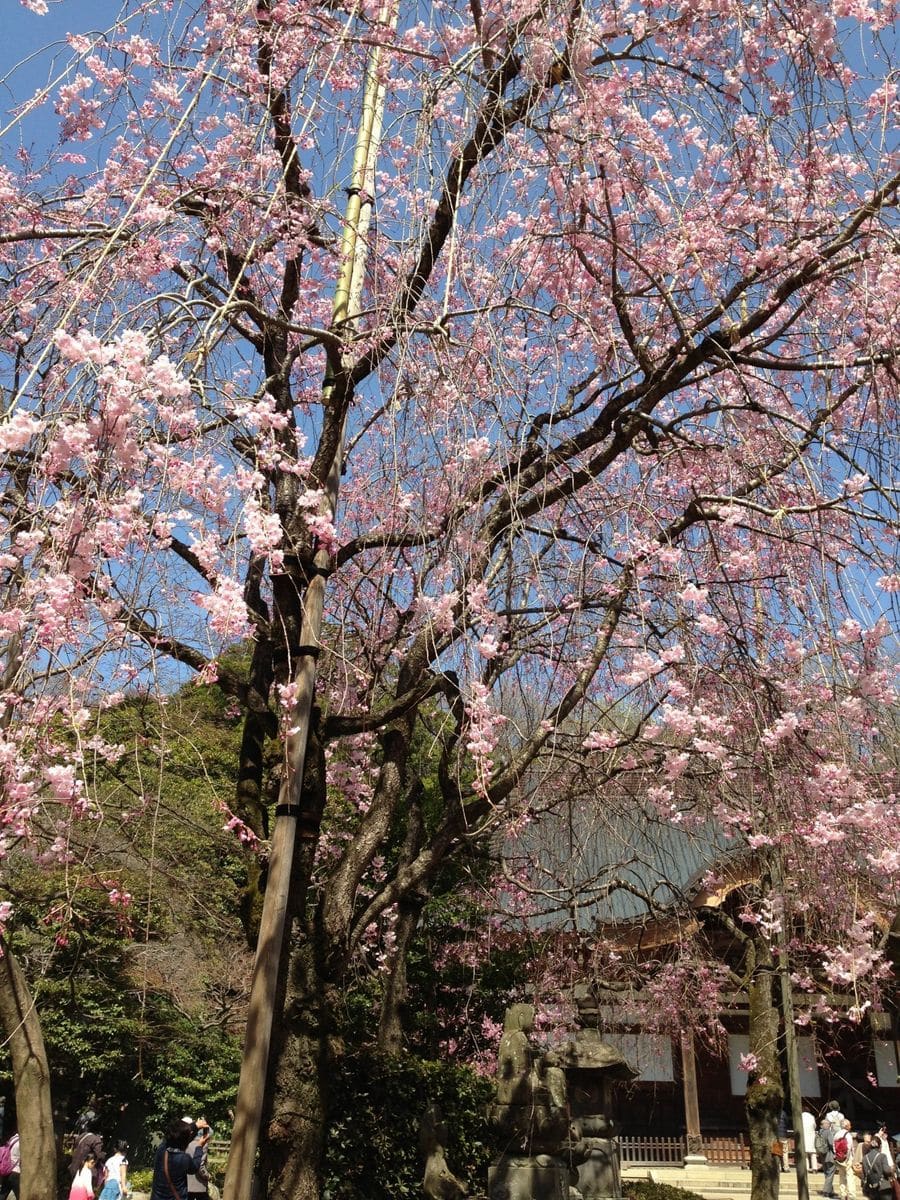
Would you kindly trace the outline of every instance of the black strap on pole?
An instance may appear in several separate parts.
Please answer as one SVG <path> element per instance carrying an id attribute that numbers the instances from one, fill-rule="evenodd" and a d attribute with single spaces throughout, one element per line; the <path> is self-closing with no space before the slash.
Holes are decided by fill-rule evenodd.
<path id="1" fill-rule="evenodd" d="M 299 818 L 302 814 L 302 809 L 300 805 L 291 803 L 283 803 L 277 805 L 275 809 L 275 817 L 292 817 Z"/>

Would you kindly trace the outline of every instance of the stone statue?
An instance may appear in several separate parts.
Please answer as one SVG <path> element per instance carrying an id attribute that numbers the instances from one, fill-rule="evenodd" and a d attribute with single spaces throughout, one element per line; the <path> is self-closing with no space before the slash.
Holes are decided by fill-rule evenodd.
<path id="1" fill-rule="evenodd" d="M 535 1105 L 534 1130 L 532 1136 L 533 1145 L 540 1147 L 544 1152 L 558 1153 L 569 1133 L 569 1111 L 566 1076 L 554 1052 L 548 1052 L 538 1058 L 535 1064 L 536 1085 L 534 1093 Z"/>
<path id="2" fill-rule="evenodd" d="M 510 1007 L 505 1014 L 504 1031 L 499 1045 L 496 1093 L 497 1104 L 501 1105 L 525 1102 L 517 1099 L 530 1072 L 534 1055 L 527 1036 L 534 1028 L 534 1010 L 531 1005 L 517 1004 Z"/>
<path id="3" fill-rule="evenodd" d="M 498 1056 L 496 1099 L 489 1109 L 491 1120 L 505 1139 L 504 1152 L 488 1171 L 489 1200 L 569 1200 L 569 1168 L 558 1156 L 567 1139 L 569 1122 L 565 1072 L 553 1053 L 540 1055 L 528 1039 L 534 1025 L 534 1011 L 531 1005 L 517 1004 L 507 1010 Z"/>
<path id="4" fill-rule="evenodd" d="M 534 1011 L 532 1005 L 516 1004 L 507 1010 L 498 1056 L 496 1100 L 491 1110 L 492 1121 L 510 1140 L 517 1150 L 526 1154 L 555 1154 L 559 1149 L 568 1133 L 568 1112 L 565 1075 L 553 1054 L 538 1055 L 527 1038 L 534 1026 Z"/>
<path id="5" fill-rule="evenodd" d="M 605 1041 L 597 1028 L 581 1028 L 554 1054 L 566 1071 L 571 1116 L 571 1131 L 567 1151 L 577 1173 L 577 1193 L 585 1200 L 617 1200 L 621 1197 L 620 1156 L 617 1125 L 610 1115 L 611 1085 L 614 1081 L 627 1082 L 637 1075 L 617 1049 Z"/>
<path id="6" fill-rule="evenodd" d="M 533 1007 L 518 1003 L 507 1010 L 498 1056 L 496 1098 L 489 1111 L 490 1118 L 505 1140 L 503 1151 L 488 1170 L 488 1200 L 621 1200 L 620 1155 L 617 1126 L 610 1114 L 612 1085 L 634 1079 L 637 1074 L 616 1047 L 604 1041 L 597 1027 L 580 1028 L 559 1048 L 541 1055 L 528 1039 L 534 1027 Z"/>
<path id="7" fill-rule="evenodd" d="M 461 1200 L 467 1194 L 468 1186 L 453 1174 L 446 1160 L 445 1146 L 447 1139 L 447 1130 L 437 1105 L 431 1103 L 426 1110 L 420 1123 L 420 1147 L 425 1158 L 425 1167 L 423 1181 L 423 1191 L 428 1200 Z"/>

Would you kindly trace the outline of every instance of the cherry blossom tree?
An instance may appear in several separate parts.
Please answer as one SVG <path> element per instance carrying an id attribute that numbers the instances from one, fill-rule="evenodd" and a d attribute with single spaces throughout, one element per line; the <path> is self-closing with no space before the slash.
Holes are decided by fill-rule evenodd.
<path id="1" fill-rule="evenodd" d="M 36 87 L 33 61 L 12 74 L 2 173 L 3 547 L 2 809 L 5 837 L 27 845 L 39 810 L 59 823 L 47 852 L 63 854 L 67 824 L 96 812 L 91 765 L 118 752 L 96 732 L 96 713 L 126 690 L 216 679 L 246 715 L 229 825 L 256 850 L 266 897 L 247 924 L 261 929 L 227 1192 L 245 1200 L 260 1126 L 261 1172 L 273 1197 L 317 1198 L 329 1063 L 339 1049 L 334 1014 L 347 968 L 361 952 L 389 956 L 397 923 L 450 855 L 526 824 L 565 759 L 618 745 L 609 717 L 627 708 L 632 740 L 666 742 L 649 802 L 674 820 L 671 783 L 694 760 L 734 773 L 727 694 L 759 685 L 780 700 L 763 727 L 776 744 L 833 703 L 865 744 L 878 740 L 868 701 L 892 702 L 891 681 L 876 655 L 900 581 L 893 561 L 891 463 L 896 372 L 894 83 L 886 40 L 896 13 L 891 2 L 687 0 L 430 4 L 129 0 L 106 31 L 69 30 Z M 868 817 L 893 811 L 882 795 L 855 794 L 830 756 L 802 783 L 838 813 L 858 803 Z M 412 745 L 426 732 L 440 797 L 426 804 Z M 75 7 L 26 0 L 34 21 L 77 22 Z M 253 644 L 246 672 L 222 663 L 221 650 L 239 638 Z M 740 826 L 742 810 L 724 788 L 716 820 Z M 840 692 L 823 684 L 818 664 L 840 672 Z"/>
<path id="2" fill-rule="evenodd" d="M 555 799 L 504 855 L 504 923 L 542 929 L 548 949 L 534 964 L 534 982 L 547 1001 L 589 980 L 604 1003 L 647 1032 L 697 1038 L 719 1054 L 725 1051 L 722 1013 L 732 1007 L 735 991 L 746 998 L 750 1047 L 746 1104 L 754 1198 L 777 1197 L 780 1163 L 771 1153 L 782 1108 L 796 1107 L 795 1127 L 799 1127 L 800 1093 L 792 1036 L 798 1028 L 822 1023 L 827 1030 L 864 1022 L 868 1011 L 884 1011 L 895 987 L 888 937 L 900 902 L 900 884 L 891 837 L 881 836 L 896 823 L 896 774 L 891 747 L 859 739 L 858 731 L 884 715 L 873 704 L 866 718 L 833 673 L 797 666 L 791 712 L 765 720 L 765 712 L 784 698 L 790 671 L 779 670 L 780 697 L 761 657 L 741 689 L 741 665 L 714 674 L 703 687 L 693 666 L 692 709 L 684 709 L 678 723 L 710 711 L 727 712 L 727 735 L 716 752 L 690 753 L 697 725 L 675 732 L 666 717 L 639 736 L 628 720 L 610 726 L 603 751 L 558 777 Z M 798 1158 L 798 1174 L 806 1191 L 805 1164 Z M 854 709 L 853 738 L 844 716 Z M 782 1085 L 797 1079 L 796 1096 Z M 789 1064 L 783 1080 L 782 1050 Z"/>

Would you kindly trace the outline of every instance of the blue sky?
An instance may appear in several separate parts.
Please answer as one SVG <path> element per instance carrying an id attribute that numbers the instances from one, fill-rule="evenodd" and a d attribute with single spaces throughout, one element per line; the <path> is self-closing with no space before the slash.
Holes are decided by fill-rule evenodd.
<path id="1" fill-rule="evenodd" d="M 33 95 L 36 90 L 54 82 L 58 86 L 60 73 L 64 71 L 72 56 L 65 39 L 69 33 L 91 34 L 107 32 L 121 15 L 121 0 L 47 0 L 49 11 L 43 17 L 26 9 L 19 0 L 0 0 L 0 129 L 8 124 L 10 111 Z M 30 119 L 15 125 L 0 144 L 0 161 L 6 161 L 21 142 L 38 155 L 41 141 L 47 137 L 54 146 L 57 138 L 56 118 L 46 105 Z"/>
<path id="2" fill-rule="evenodd" d="M 107 30 L 119 13 L 118 0 L 51 0 L 48 15 L 40 16 L 24 8 L 19 0 L 0 0 L 2 31 L 0 38 L 0 128 L 6 126 L 11 109 L 31 96 L 37 89 L 50 83 L 64 66 L 70 54 L 65 42 L 66 34 Z M 5 161 L 21 141 L 31 148 L 35 139 L 50 136 L 55 140 L 55 122 L 45 113 L 15 127 L 6 137 L 0 150 L 0 158 Z"/>
<path id="3" fill-rule="evenodd" d="M 44 16 L 39 16 L 25 9 L 18 0 L 0 0 L 0 12 L 2 16 L 2 38 L 0 42 L 0 78 L 5 78 L 14 65 L 55 41 L 58 47 L 63 42 L 67 33 L 106 30 L 119 14 L 117 0 L 60 0 L 56 3 L 50 0 L 50 12 Z M 46 78 L 47 56 L 41 55 L 39 62 L 28 65 L 29 76 Z M 5 86 L 8 92 L 8 80 Z"/>

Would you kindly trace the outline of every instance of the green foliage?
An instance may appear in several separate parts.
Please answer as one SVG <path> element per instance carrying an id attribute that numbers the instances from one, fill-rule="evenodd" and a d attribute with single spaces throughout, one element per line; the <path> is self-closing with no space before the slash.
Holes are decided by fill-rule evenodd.
<path id="1" fill-rule="evenodd" d="M 453 1042 L 456 1056 L 467 1060 L 483 1058 L 485 1052 L 493 1060 L 497 1042 L 485 1043 L 482 1021 L 485 1017 L 502 1026 L 505 1011 L 527 973 L 529 948 L 525 938 L 510 938 L 489 926 L 485 911 L 468 897 L 449 891 L 432 895 L 424 911 L 421 925 L 409 950 L 407 965 L 409 997 L 405 1015 L 410 1042 L 425 1056 L 438 1057 Z"/>
<path id="2" fill-rule="evenodd" d="M 234 778 L 240 740 L 239 720 L 218 688 L 187 686 L 163 704 L 145 699 L 131 699 L 104 713 L 98 727 L 106 741 L 128 747 L 129 753 L 115 764 L 104 764 L 95 772 L 94 789 L 106 823 L 116 827 L 107 834 L 106 857 L 122 868 L 122 864 L 143 865 L 144 889 L 152 883 L 158 900 L 156 922 L 164 910 L 169 921 L 202 915 L 210 938 L 234 935 L 238 892 L 246 872 L 246 854 L 235 837 L 223 831 L 225 816 L 234 801 Z M 103 859 L 104 844 L 90 846 L 90 863 Z"/>
<path id="3" fill-rule="evenodd" d="M 206 1117 L 214 1128 L 227 1129 L 227 1110 L 234 1105 L 240 1065 L 240 1044 L 237 1038 L 224 1034 L 219 1030 L 203 1030 L 182 1020 L 177 1035 L 155 1056 L 156 1068 L 145 1076 L 144 1085 L 150 1111 L 160 1117 L 180 1113 Z"/>
<path id="4" fill-rule="evenodd" d="M 14 902 L 9 941 L 29 981 L 40 1016 L 51 1071 L 53 1104 L 65 1129 L 90 1099 L 106 1138 L 126 1137 L 132 1146 L 131 1163 L 146 1161 L 149 1134 L 175 1115 L 191 1110 L 223 1125 L 235 1098 L 239 1063 L 239 1039 L 248 957 L 236 911 L 246 869 L 246 852 L 224 826 L 223 808 L 231 803 L 240 730 L 238 718 L 218 688 L 190 686 L 162 703 L 137 695 L 96 714 L 94 733 L 127 751 L 115 761 L 87 759 L 84 770 L 92 801 L 92 821 L 65 821 L 67 863 L 61 867 L 24 849 L 5 858 L 2 896 Z M 0 1087 L 10 1095 L 9 1059 L 0 1051 Z M 61 826 L 47 820 L 46 843 L 57 837 Z"/>
<path id="5" fill-rule="evenodd" d="M 132 1091 L 133 1051 L 138 1031 L 137 1014 L 124 968 L 124 940 L 122 930 L 104 892 L 89 884 L 74 890 L 66 889 L 64 873 L 11 857 L 8 862 L 6 883 L 16 894 L 15 916 L 10 929 L 10 944 L 28 978 L 39 1013 L 53 1081 L 53 1100 L 58 1112 L 73 1114 L 96 1090 L 101 1079 L 112 1095 L 127 1095 Z M 0 1086 L 12 1093 L 9 1062 L 5 1055 L 0 1060 Z"/>
<path id="6" fill-rule="evenodd" d="M 429 1102 L 438 1105 L 448 1128 L 447 1158 L 455 1174 L 470 1181 L 471 1191 L 478 1191 L 496 1151 L 489 1139 L 486 1107 L 493 1095 L 493 1084 L 466 1068 L 404 1056 L 388 1056 L 361 1050 L 343 1060 L 333 1077 L 330 1122 L 326 1145 L 326 1187 L 331 1200 L 420 1200 L 424 1164 L 419 1149 L 418 1124 Z"/>
<path id="7" fill-rule="evenodd" d="M 84 938 L 78 971 L 62 979 L 50 971 L 34 988 L 52 1075 L 53 1103 L 67 1125 L 90 1098 L 108 1145 L 114 1137 L 125 1137 L 131 1145 L 131 1163 L 145 1163 L 149 1157 L 150 1135 L 174 1116 L 190 1111 L 224 1127 L 236 1094 L 240 1055 L 239 1038 L 215 1027 L 204 1029 L 178 1009 L 164 991 L 140 993 L 128 975 L 126 946 L 103 946 L 102 973 L 89 938 Z M 0 1063 L 0 1086 L 8 1095 L 13 1091 L 8 1059 Z"/>
<path id="8" fill-rule="evenodd" d="M 623 1193 L 625 1200 L 703 1200 L 702 1196 L 694 1191 L 669 1184 L 645 1181 L 623 1180 Z"/>
<path id="9" fill-rule="evenodd" d="M 128 1175 L 128 1179 L 132 1192 L 149 1193 L 152 1185 L 153 1172 L 152 1168 L 140 1168 L 135 1170 L 129 1169 Z"/>
<path id="10" fill-rule="evenodd" d="M 139 1015 L 132 1003 L 113 994 L 102 982 L 84 975 L 77 981 L 47 980 L 37 993 L 37 1003 L 53 1078 L 53 1099 L 60 1109 L 72 1112 L 81 1106 L 90 1095 L 103 1094 L 124 1098 L 134 1094 L 135 1049 L 139 1040 Z"/>
<path id="11" fill-rule="evenodd" d="M 54 1105 L 66 1126 L 90 1100 L 105 1136 L 128 1138 L 134 1190 L 149 1190 L 150 1136 L 176 1114 L 204 1115 L 227 1136 L 227 1111 L 234 1103 L 239 1067 L 243 944 L 238 911 L 249 864 L 245 849 L 221 828 L 232 801 L 241 724 L 231 701 L 217 688 L 190 685 L 161 702 L 138 695 L 96 713 L 91 733 L 126 750 L 115 762 L 101 756 L 86 762 L 85 777 L 95 820 L 66 823 L 68 864 L 61 868 L 24 853 L 7 857 L 4 886 L 16 912 L 9 933 L 37 1000 L 50 1063 Z M 491 1154 L 484 1111 L 493 1088 L 466 1068 L 408 1057 L 386 1058 L 361 1049 L 346 1057 L 334 1080 L 334 1107 L 327 1148 L 327 1170 L 332 1200 L 403 1200 L 420 1195 L 423 1170 L 416 1127 L 428 1103 L 437 1102 L 448 1124 L 451 1167 L 480 1189 Z M 434 954 L 484 918 L 460 893 L 460 885 L 486 874 L 490 862 L 473 857 L 442 870 L 411 960 L 412 990 L 407 1010 L 411 1046 L 433 1057 L 448 1031 L 438 1010 L 462 1009 L 472 999 L 469 969 L 453 961 L 450 979 L 434 966 Z M 346 990 L 338 1024 L 349 1045 L 366 1046 L 373 1037 L 380 995 L 379 977 L 362 972 Z M 416 774 L 423 780 L 422 811 L 429 829 L 442 817 L 433 739 L 416 727 Z M 496 980 L 488 973 L 484 1009 L 501 1017 L 510 982 L 504 959 Z M 385 852 L 393 863 L 407 834 L 400 819 Z M 340 828 L 340 796 L 335 796 L 327 818 Z M 0 1086 L 10 1091 L 8 1064 L 0 1054 Z M 133 897 L 124 908 L 109 901 L 112 890 Z M 48 822 L 46 843 L 59 832 Z M 444 718 L 436 706 L 430 714 L 438 724 Z"/>

